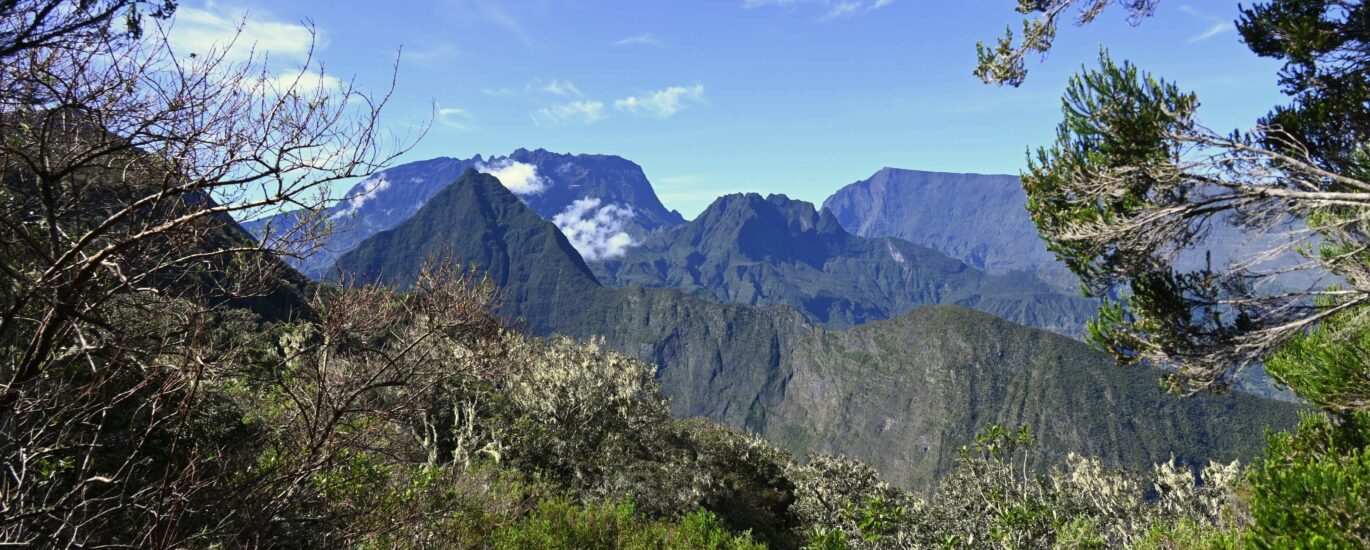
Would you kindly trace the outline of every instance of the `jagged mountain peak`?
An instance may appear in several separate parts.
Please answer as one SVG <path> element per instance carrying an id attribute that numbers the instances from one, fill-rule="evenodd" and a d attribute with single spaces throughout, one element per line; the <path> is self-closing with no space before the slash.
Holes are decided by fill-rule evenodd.
<path id="1" fill-rule="evenodd" d="M 338 259 L 334 275 L 358 282 L 378 282 L 400 286 L 411 284 L 424 261 L 441 258 L 476 267 L 492 278 L 501 290 L 505 306 L 502 311 L 510 317 L 524 317 L 529 309 L 550 314 L 570 309 L 561 302 L 576 294 L 592 293 L 602 289 L 595 277 L 568 238 L 551 223 L 541 218 L 496 178 L 469 168 L 458 180 L 437 193 L 412 217 L 391 229 L 377 233 Z M 535 330 L 552 319 L 529 319 Z"/>
<path id="2" fill-rule="evenodd" d="M 429 199 L 472 168 L 493 175 L 540 217 L 556 224 L 585 259 L 613 258 L 656 231 L 685 223 L 682 215 L 662 205 L 641 167 L 625 158 L 609 155 L 588 155 L 550 152 L 544 149 L 520 148 L 505 156 L 483 156 L 479 154 L 467 159 L 443 157 L 411 162 L 380 171 L 353 186 L 326 214 L 336 224 L 333 231 L 312 256 L 292 263 L 315 279 L 324 276 L 338 258 L 372 235 L 394 227 L 414 215 Z M 266 220 L 247 226 L 257 234 L 264 227 L 291 227 L 290 220 Z M 280 214 L 289 218 L 293 213 Z"/>
<path id="3" fill-rule="evenodd" d="M 794 237 L 807 232 L 818 234 L 846 233 L 834 219 L 824 224 L 825 218 L 831 218 L 831 214 L 819 211 L 812 203 L 790 198 L 783 194 L 771 194 L 763 196 L 757 192 L 727 194 L 719 197 L 688 225 L 701 227 L 706 231 L 721 233 L 741 233 L 748 229 L 757 230 L 764 226 L 767 232 L 783 227 Z M 747 225 L 748 220 L 760 220 L 759 224 Z"/>
<path id="4" fill-rule="evenodd" d="M 1031 325 L 1074 334 L 1096 309 L 1092 301 L 1058 293 L 1028 273 L 988 275 L 937 251 L 899 239 L 859 237 L 845 230 L 831 211 L 781 194 L 736 193 L 719 197 L 692 221 L 651 237 L 616 260 L 594 264 L 602 282 L 618 286 L 667 287 L 718 300 L 763 306 L 788 305 L 798 308 L 809 319 L 829 326 L 842 327 L 895 316 L 923 304 L 956 303 L 975 307 Z"/>

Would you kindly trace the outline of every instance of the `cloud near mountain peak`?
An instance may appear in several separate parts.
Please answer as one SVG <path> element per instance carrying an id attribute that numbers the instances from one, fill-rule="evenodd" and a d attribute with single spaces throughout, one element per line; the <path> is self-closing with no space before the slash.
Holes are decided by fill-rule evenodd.
<path id="1" fill-rule="evenodd" d="M 512 159 L 493 159 L 488 163 L 481 163 L 476 166 L 477 170 L 495 177 L 508 189 L 516 195 L 529 195 L 541 193 L 551 185 L 550 181 L 538 174 L 538 170 L 535 165 L 516 161 Z"/>
<path id="2" fill-rule="evenodd" d="M 575 201 L 562 212 L 554 216 L 552 220 L 586 261 L 595 261 L 623 256 L 629 247 L 635 244 L 632 238 L 625 230 L 628 222 L 636 215 L 631 206 L 614 204 L 601 206 L 601 200 L 597 198 L 583 198 Z"/>

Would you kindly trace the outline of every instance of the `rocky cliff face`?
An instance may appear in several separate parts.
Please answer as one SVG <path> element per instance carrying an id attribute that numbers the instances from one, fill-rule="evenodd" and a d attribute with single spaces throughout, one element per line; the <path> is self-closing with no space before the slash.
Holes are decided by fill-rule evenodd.
<path id="1" fill-rule="evenodd" d="M 843 187 L 823 202 L 823 208 L 831 211 L 842 226 L 857 235 L 869 237 L 896 237 L 934 249 L 993 275 L 1016 270 L 1035 273 L 1040 278 L 1064 290 L 1074 291 L 1079 287 L 1073 275 L 1048 252 L 1025 208 L 1026 198 L 1017 176 L 944 173 L 885 168 L 868 178 Z"/>

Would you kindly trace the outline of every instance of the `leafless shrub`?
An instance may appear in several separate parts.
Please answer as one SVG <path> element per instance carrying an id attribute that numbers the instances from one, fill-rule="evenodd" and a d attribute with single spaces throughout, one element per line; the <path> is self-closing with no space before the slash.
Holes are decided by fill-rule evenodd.
<path id="1" fill-rule="evenodd" d="M 233 62 L 225 49 L 185 57 L 171 50 L 159 22 L 144 32 L 109 32 L 112 15 L 152 3 L 92 2 L 73 7 L 44 2 L 0 3 L 0 139 L 0 386 L 0 542 L 47 546 L 121 545 L 164 548 L 252 523 L 215 505 L 243 495 L 225 494 L 223 482 L 254 457 L 250 443 L 277 432 L 244 418 L 225 375 L 274 346 L 259 330 L 256 319 L 228 307 L 246 305 L 277 322 L 320 306 L 304 300 L 305 286 L 275 256 L 308 246 L 323 228 L 316 215 L 304 215 L 285 240 L 258 243 L 232 222 L 292 206 L 316 213 L 326 202 L 329 183 L 375 172 L 404 150 L 406 141 L 386 137 L 378 118 L 388 96 L 364 94 L 349 85 L 337 90 L 309 78 L 310 64 L 283 78 L 267 70 L 259 55 Z M 326 368 L 318 371 L 307 408 L 300 392 L 304 440 L 321 453 L 331 449 L 328 433 L 353 412 L 372 410 L 377 389 L 402 378 L 387 347 L 365 365 L 376 372 Z M 454 305 L 456 298 L 437 291 L 423 294 L 435 306 Z M 319 331 L 337 333 L 337 316 L 323 317 Z M 287 483 L 272 498 L 290 500 L 299 489 Z M 433 311 L 411 305 L 389 318 Z M 451 324 L 411 330 L 418 334 L 452 328 Z M 78 32 L 61 21 L 89 22 Z M 35 20 L 35 10 L 50 9 L 47 20 Z"/>

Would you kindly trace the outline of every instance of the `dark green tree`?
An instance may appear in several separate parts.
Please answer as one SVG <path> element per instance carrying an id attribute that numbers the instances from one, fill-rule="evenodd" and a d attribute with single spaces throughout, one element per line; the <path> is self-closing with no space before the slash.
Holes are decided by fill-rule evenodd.
<path id="1" fill-rule="evenodd" d="M 1035 17 L 1023 20 L 1022 36 L 1016 41 L 1011 26 L 1007 29 L 1004 36 L 998 39 L 994 47 L 988 47 L 982 42 L 977 45 L 979 63 L 974 74 L 987 83 L 1020 85 L 1027 76 L 1026 59 L 1033 54 L 1044 56 L 1050 49 L 1061 21 L 1068 18 L 1075 7 L 1074 22 L 1080 26 L 1093 21 L 1113 3 L 1129 11 L 1129 22 L 1135 25 L 1152 14 L 1160 0 L 1018 0 L 1017 11 L 1024 14 L 1039 14 Z"/>
<path id="2" fill-rule="evenodd" d="M 1282 347 L 1285 359 L 1271 362 L 1271 373 L 1304 397 L 1331 411 L 1366 408 L 1368 365 L 1356 348 L 1368 329 L 1365 304 L 1370 297 L 1370 257 L 1365 254 L 1370 213 L 1368 78 L 1370 11 L 1359 2 L 1277 0 L 1243 8 L 1236 26 L 1254 53 L 1285 62 L 1279 77 L 1290 104 L 1276 107 L 1249 131 L 1220 133 L 1203 126 L 1197 117 L 1198 96 L 1102 54 L 1099 66 L 1070 80 L 1056 142 L 1032 155 L 1024 180 L 1029 210 L 1051 249 L 1081 277 L 1086 293 L 1109 299 L 1087 335 L 1092 342 L 1127 362 L 1153 362 L 1173 368 L 1172 388 L 1183 393 L 1223 387 L 1245 368 L 1265 360 Z M 1205 236 L 1218 224 L 1233 224 L 1252 234 L 1278 233 L 1261 256 L 1183 270 L 1175 260 L 1187 251 L 1202 250 Z M 1010 44 L 982 56 L 982 73 L 1013 84 L 1023 76 L 1020 49 L 1047 48 L 1050 40 Z M 1073 2 L 1023 3 L 1019 11 L 1041 11 L 1048 22 Z M 1128 3 L 1136 17 L 1150 12 L 1154 4 Z M 1108 3 L 1091 1 L 1084 8 L 1091 18 Z M 1310 339 L 1338 345 L 1310 346 Z M 1292 270 L 1313 276 L 1291 277 Z"/>
<path id="3" fill-rule="evenodd" d="M 1223 387 L 1247 366 L 1262 362 L 1273 376 L 1328 414 L 1311 414 L 1294 433 L 1273 434 L 1265 456 L 1249 473 L 1251 520 L 1241 542 L 1255 548 L 1364 546 L 1370 540 L 1367 453 L 1370 443 L 1370 216 L 1370 20 L 1370 10 L 1361 1 L 1271 0 L 1242 8 L 1236 26 L 1254 54 L 1284 62 L 1278 77 L 1289 104 L 1276 106 L 1250 130 L 1222 134 L 1204 127 L 1197 118 L 1198 96 L 1102 54 L 1099 66 L 1070 80 L 1056 142 L 1032 155 L 1023 179 L 1031 213 L 1050 249 L 1082 278 L 1085 292 L 1108 300 L 1087 337 L 1125 362 L 1156 362 L 1172 368 L 1171 388 L 1184 393 Z M 1022 1 L 1019 11 L 1041 14 L 1020 44 L 1007 37 L 993 50 L 982 48 L 978 75 L 987 81 L 1017 85 L 1025 75 L 1023 55 L 1048 49 L 1061 11 L 1081 3 L 1086 23 L 1110 2 Z M 1277 230 L 1289 237 L 1287 245 L 1271 245 L 1259 259 L 1184 269 L 1175 258 L 1199 247 L 1215 224 L 1232 224 L 1252 233 Z M 1286 272 L 1301 268 L 1324 276 L 1294 284 Z M 1132 8 L 1134 17 L 1148 15 L 1153 4 L 1118 2 Z M 1296 255 L 1304 260 L 1298 265 L 1271 261 Z"/>

